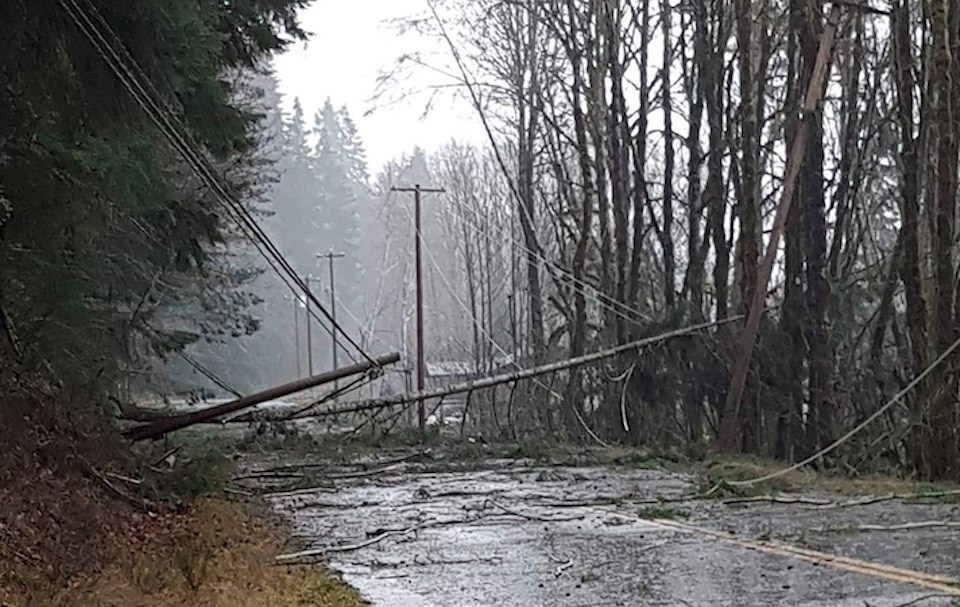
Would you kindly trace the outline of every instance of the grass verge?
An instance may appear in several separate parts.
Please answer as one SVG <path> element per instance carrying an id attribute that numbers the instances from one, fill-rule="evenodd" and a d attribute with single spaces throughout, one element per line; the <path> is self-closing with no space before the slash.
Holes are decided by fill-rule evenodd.
<path id="1" fill-rule="evenodd" d="M 700 489 L 704 492 L 719 487 L 710 497 L 724 498 L 733 496 L 740 497 L 807 491 L 822 491 L 847 496 L 884 495 L 892 494 L 903 495 L 919 495 L 913 501 L 931 503 L 960 503 L 960 495 L 939 496 L 938 494 L 960 489 L 960 485 L 945 483 L 925 483 L 879 475 L 872 475 L 853 478 L 836 474 L 814 472 L 808 469 L 793 471 L 777 478 L 750 485 L 731 485 L 730 481 L 753 480 L 781 470 L 790 464 L 769 459 L 747 456 L 724 456 L 707 461 L 701 479 Z"/>

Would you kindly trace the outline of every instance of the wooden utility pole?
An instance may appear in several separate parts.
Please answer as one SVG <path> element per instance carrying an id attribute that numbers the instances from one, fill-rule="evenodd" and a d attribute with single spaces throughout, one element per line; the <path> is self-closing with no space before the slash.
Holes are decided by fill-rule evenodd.
<path id="1" fill-rule="evenodd" d="M 724 412 L 716 445 L 717 450 L 728 452 L 737 450 L 739 441 L 740 407 L 750 363 L 764 309 L 767 287 L 777 255 L 780 238 L 784 231 L 798 176 L 805 156 L 810 129 L 809 118 L 821 101 L 830 70 L 833 47 L 839 20 L 840 9 L 836 3 L 828 15 L 821 39 L 817 58 L 800 112 L 800 124 L 788 156 L 782 192 L 769 242 L 763 260 L 760 266 L 741 339 L 740 352 L 733 366 Z"/>
<path id="2" fill-rule="evenodd" d="M 133 427 L 125 432 L 127 438 L 136 441 L 158 438 L 170 432 L 196 424 L 213 420 L 219 417 L 275 399 L 333 382 L 339 379 L 372 371 L 396 362 L 401 358 L 398 353 L 378 357 L 371 362 L 363 362 L 330 371 L 239 398 L 228 403 L 181 415 L 159 419 L 153 422 Z"/>
<path id="3" fill-rule="evenodd" d="M 366 411 L 395 406 L 458 394 L 466 393 L 532 378 L 600 361 L 628 353 L 635 353 L 648 346 L 716 327 L 743 320 L 743 314 L 670 331 L 592 353 L 530 368 L 519 369 L 513 372 L 491 376 L 412 394 L 403 394 L 359 402 L 339 408 L 304 416 L 313 418 Z"/>
<path id="4" fill-rule="evenodd" d="M 337 325 L 335 283 L 334 260 L 345 257 L 344 253 L 335 253 L 331 251 L 327 253 L 317 255 L 318 259 L 323 258 L 327 259 L 328 263 L 330 296 L 330 303 L 331 315 L 334 326 Z M 338 358 L 337 354 L 338 344 L 337 330 L 331 331 L 332 343 L 332 369 L 338 368 Z M 338 387 L 338 382 L 334 380 L 334 392 Z M 334 403 L 337 400 L 335 396 Z"/>
<path id="5" fill-rule="evenodd" d="M 417 358 L 417 392 L 424 392 L 425 386 L 424 322 L 423 315 L 423 292 L 421 248 L 422 234 L 421 225 L 422 227 L 421 201 L 422 193 L 445 193 L 443 188 L 422 188 L 418 183 L 412 188 L 391 188 L 391 191 L 402 192 L 413 192 L 415 203 L 415 264 L 416 286 Z M 424 400 L 418 401 L 419 425 L 421 432 L 425 431 L 426 425 L 426 414 Z"/>
<path id="6" fill-rule="evenodd" d="M 310 316 L 311 286 L 312 277 L 308 274 L 304 283 L 305 293 L 306 317 L 305 315 L 306 329 L 307 352 L 308 370 L 308 377 L 313 375 L 312 331 L 311 328 L 312 324 Z"/>
<path id="7" fill-rule="evenodd" d="M 295 339 L 296 364 L 297 370 L 297 377 L 298 379 L 302 378 L 301 358 L 300 349 L 299 317 L 299 307 L 300 303 L 298 294 L 294 294 L 292 298 L 293 304 Z"/>

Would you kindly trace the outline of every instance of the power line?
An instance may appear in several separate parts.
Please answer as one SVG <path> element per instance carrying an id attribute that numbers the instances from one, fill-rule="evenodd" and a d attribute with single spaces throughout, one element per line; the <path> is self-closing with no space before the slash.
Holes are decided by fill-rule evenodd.
<path id="1" fill-rule="evenodd" d="M 171 341 L 159 331 L 145 322 L 141 322 L 143 327 L 159 339 L 165 342 L 168 347 L 177 355 L 189 365 L 219 387 L 239 398 L 242 394 L 225 381 L 189 355 L 182 349 L 174 347 Z"/>
<path id="2" fill-rule="evenodd" d="M 781 470 L 756 478 L 739 481 L 724 481 L 711 489 L 708 493 L 712 493 L 724 483 L 735 486 L 748 486 L 777 478 L 806 466 L 822 458 L 849 440 L 885 413 L 900 401 L 960 347 L 960 339 L 958 339 L 925 369 L 886 403 L 863 421 L 844 435 L 829 445 L 803 460 Z"/>
<path id="3" fill-rule="evenodd" d="M 639 326 L 644 327 L 636 318 L 627 315 L 613 306 L 618 306 L 644 320 L 650 320 L 649 316 L 630 306 L 611 297 L 587 282 L 577 278 L 557 264 L 550 261 L 541 254 L 527 247 L 509 234 L 508 239 L 523 252 L 534 255 L 543 263 L 560 273 L 560 277 L 570 282 L 571 289 L 589 299 L 593 299 L 598 305 L 625 320 Z M 474 232 L 481 235 L 495 244 L 499 244 L 496 238 L 477 224 L 467 220 L 465 214 L 461 214 L 461 221 Z"/>
<path id="4" fill-rule="evenodd" d="M 199 147 L 184 124 L 168 105 L 155 99 L 162 97 L 92 2 L 86 0 L 104 28 L 116 42 L 141 78 L 138 78 L 91 18 L 75 0 L 60 0 L 61 5 L 81 31 L 85 35 L 134 99 L 224 207 L 228 214 L 237 224 L 242 234 L 247 237 L 291 291 L 298 292 L 287 278 L 307 292 L 301 278 L 249 212 L 228 191 L 213 171 L 207 159 L 194 148 Z M 308 293 L 309 297 L 331 324 L 331 328 L 327 327 L 320 318 L 311 312 L 323 328 L 333 336 L 338 330 L 352 346 L 370 362 L 374 361 L 335 321 L 331 315 L 315 297 Z M 145 89 L 144 81 L 153 94 Z"/>
<path id="5" fill-rule="evenodd" d="M 259 226 L 253 217 L 226 189 L 217 177 L 206 158 L 194 149 L 200 147 L 191 136 L 189 130 L 168 104 L 164 102 L 160 94 L 95 6 L 90 0 L 86 0 L 88 5 L 137 73 L 140 78 L 133 74 L 130 67 L 104 37 L 102 33 L 77 4 L 76 0 L 69 0 L 79 15 L 84 18 L 89 29 L 84 32 L 141 107 L 182 154 L 194 170 L 219 199 L 241 231 L 254 245 L 257 250 L 291 290 L 296 291 L 289 281 L 284 278 L 276 266 L 274 260 L 303 288 L 302 280 L 276 246 Z M 334 330 L 340 329 L 326 310 L 315 298 L 311 298 L 332 323 L 333 329 L 327 328 L 319 317 L 310 312 L 322 327 L 332 335 Z M 345 337 L 370 361 L 368 356 L 344 333 Z M 111 53 L 116 65 L 103 53 L 104 48 Z M 261 248 L 261 243 L 273 257 L 273 261 Z M 123 69 L 127 78 L 117 70 L 116 64 Z M 164 121 L 166 128 L 158 121 L 158 116 Z M 135 85 L 142 97 L 130 85 Z M 143 82 L 153 94 L 145 90 Z M 91 31 L 96 35 L 96 39 L 90 36 Z M 246 230 L 254 232 L 252 237 Z M 153 107 L 147 107 L 146 100 Z"/>
<path id="6" fill-rule="evenodd" d="M 311 417 L 323 417 L 371 410 L 383 407 L 404 406 L 422 399 L 429 399 L 474 391 L 577 367 L 643 348 L 652 345 L 707 329 L 726 325 L 743 320 L 745 315 L 737 315 L 685 327 L 591 353 L 509 373 L 492 376 L 435 389 L 420 393 L 394 395 L 335 409 L 312 415 Z M 775 306 L 764 310 L 769 311 L 776 308 Z"/>
<path id="7" fill-rule="evenodd" d="M 181 358 L 189 365 L 219 387 L 237 397 L 242 397 L 242 393 L 232 387 L 227 383 L 182 350 L 175 350 L 176 354 Z"/>
<path id="8" fill-rule="evenodd" d="M 482 324 L 462 300 L 446 277 L 424 239 L 420 238 L 423 242 L 423 248 L 444 284 L 446 285 L 451 295 L 464 311 L 473 321 L 475 326 L 483 333 L 485 338 L 519 371 L 523 373 L 524 369 L 515 359 L 515 355 L 508 354 L 504 348 L 483 328 Z M 572 409 L 580 425 L 589 436 L 600 445 L 608 447 L 611 446 L 601 439 L 589 426 L 583 418 L 577 406 L 573 404 Z M 563 401 L 565 397 L 552 388 L 547 386 L 535 376 L 531 376 L 531 380 L 546 392 Z M 408 217 L 413 220 L 408 210 L 404 207 Z M 423 391 L 422 386 L 419 391 Z"/>

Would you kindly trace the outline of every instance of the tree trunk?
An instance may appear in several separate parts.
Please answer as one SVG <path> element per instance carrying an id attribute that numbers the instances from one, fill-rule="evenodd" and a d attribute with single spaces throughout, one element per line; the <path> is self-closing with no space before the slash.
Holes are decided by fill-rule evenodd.
<path id="1" fill-rule="evenodd" d="M 640 276 L 640 264 L 642 259 L 643 241 L 643 211 L 648 200 L 645 166 L 646 158 L 647 116 L 649 105 L 647 71 L 642 69 L 639 75 L 639 107 L 637 123 L 637 132 L 634 138 L 633 153 L 632 247 L 631 253 L 628 303 L 635 306 L 639 300 Z M 648 61 L 649 31 L 649 0 L 642 0 L 639 18 L 636 25 L 640 30 L 639 64 L 645 66 Z"/>
<path id="2" fill-rule="evenodd" d="M 739 240 L 740 289 L 742 312 L 748 311 L 757 277 L 758 253 L 758 209 L 757 200 L 758 188 L 759 132 L 757 121 L 757 110 L 759 103 L 754 64 L 753 19 L 753 0 L 737 0 L 737 40 L 740 59 L 739 70 L 741 89 L 741 178 L 740 201 L 738 205 L 740 227 Z M 747 452 L 756 452 L 758 447 L 758 410 L 753 391 L 748 388 L 744 391 L 742 413 L 743 449 Z"/>
<path id="3" fill-rule="evenodd" d="M 672 233 L 673 229 L 673 177 L 675 161 L 674 139 L 672 115 L 673 111 L 672 103 L 671 84 L 672 44 L 671 32 L 672 20 L 670 0 L 662 0 L 661 9 L 661 22 L 663 41 L 663 63 L 661 73 L 662 101 L 664 120 L 664 146 L 663 207 L 662 242 L 664 261 L 664 290 L 665 302 L 668 310 L 672 310 L 675 304 L 675 284 L 676 278 L 674 242 Z"/>
<path id="4" fill-rule="evenodd" d="M 831 392 L 833 357 L 827 326 L 827 306 L 830 296 L 830 286 L 825 277 L 827 252 L 823 168 L 823 113 L 819 106 L 806 119 L 809 125 L 809 140 L 800 178 L 799 189 L 802 208 L 806 280 L 805 303 L 806 337 L 809 345 L 808 388 L 811 420 L 806 429 L 807 450 L 811 453 L 832 442 L 833 430 L 833 400 Z M 802 58 L 802 82 L 810 81 L 816 63 L 822 28 L 821 20 L 822 6 L 820 0 L 806 0 L 800 38 L 800 50 Z"/>
<path id="5" fill-rule="evenodd" d="M 927 162 L 927 191 L 932 204 L 927 214 L 933 216 L 932 250 L 935 290 L 934 308 L 935 350 L 938 355 L 947 350 L 957 338 L 957 327 L 954 309 L 954 280 L 953 247 L 954 243 L 958 162 L 958 138 L 956 114 L 960 109 L 957 79 L 960 75 L 955 55 L 960 49 L 960 8 L 945 1 L 930 1 L 927 13 L 931 37 L 925 57 L 932 64 L 927 66 L 929 99 L 930 148 L 936 152 Z M 921 457 L 915 462 L 921 475 L 928 479 L 946 478 L 958 471 L 960 455 L 956 433 L 958 419 L 956 407 L 957 378 L 955 360 L 949 360 L 934 373 L 925 400 L 930 412 L 923 416 L 917 430 L 921 435 L 917 440 Z"/>
<path id="6" fill-rule="evenodd" d="M 611 86 L 611 106 L 608 111 L 609 123 L 609 153 L 612 194 L 612 207 L 614 223 L 614 240 L 616 271 L 614 296 L 617 302 L 626 303 L 629 277 L 629 254 L 628 223 L 630 199 L 628 190 L 629 168 L 629 148 L 626 143 L 627 135 L 625 126 L 628 117 L 623 90 L 623 67 L 621 56 L 620 26 L 622 18 L 619 7 L 614 2 L 607 0 L 605 4 L 605 18 L 607 38 L 607 59 L 609 63 Z M 628 340 L 625 323 L 621 315 L 615 317 L 615 337 L 618 344 Z"/>

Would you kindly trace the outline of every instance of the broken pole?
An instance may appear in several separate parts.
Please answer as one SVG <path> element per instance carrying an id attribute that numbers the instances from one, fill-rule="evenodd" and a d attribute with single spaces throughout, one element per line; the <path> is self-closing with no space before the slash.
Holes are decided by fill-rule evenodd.
<path id="1" fill-rule="evenodd" d="M 488 377 L 412 394 L 404 394 L 365 401 L 300 417 L 304 419 L 363 412 L 387 407 L 404 406 L 436 398 L 478 390 L 527 379 L 603 360 L 672 339 L 690 335 L 703 330 L 736 322 L 744 319 L 744 315 L 738 315 L 669 331 L 664 333 L 577 357 L 503 374 Z M 775 306 L 762 310 L 764 313 L 775 308 Z"/>
<path id="2" fill-rule="evenodd" d="M 257 405 L 268 401 L 373 370 L 395 363 L 401 359 L 398 353 L 378 357 L 371 362 L 363 362 L 330 371 L 255 393 L 221 405 L 181 415 L 165 418 L 126 430 L 125 436 L 134 441 L 138 441 L 158 438 L 170 432 L 196 424 L 213 420 L 224 415 Z"/>
<path id="3" fill-rule="evenodd" d="M 810 116 L 820 104 L 831 68 L 833 47 L 841 10 L 835 4 L 829 14 L 821 37 L 817 58 L 800 112 L 800 124 L 789 152 L 781 196 L 768 245 L 758 273 L 741 338 L 740 352 L 734 363 L 719 432 L 713 448 L 722 452 L 737 451 L 740 440 L 740 413 L 742 397 L 765 303 L 767 287 L 778 252 L 779 242 L 784 231 L 795 190 L 797 179 L 805 157 L 810 127 Z"/>

